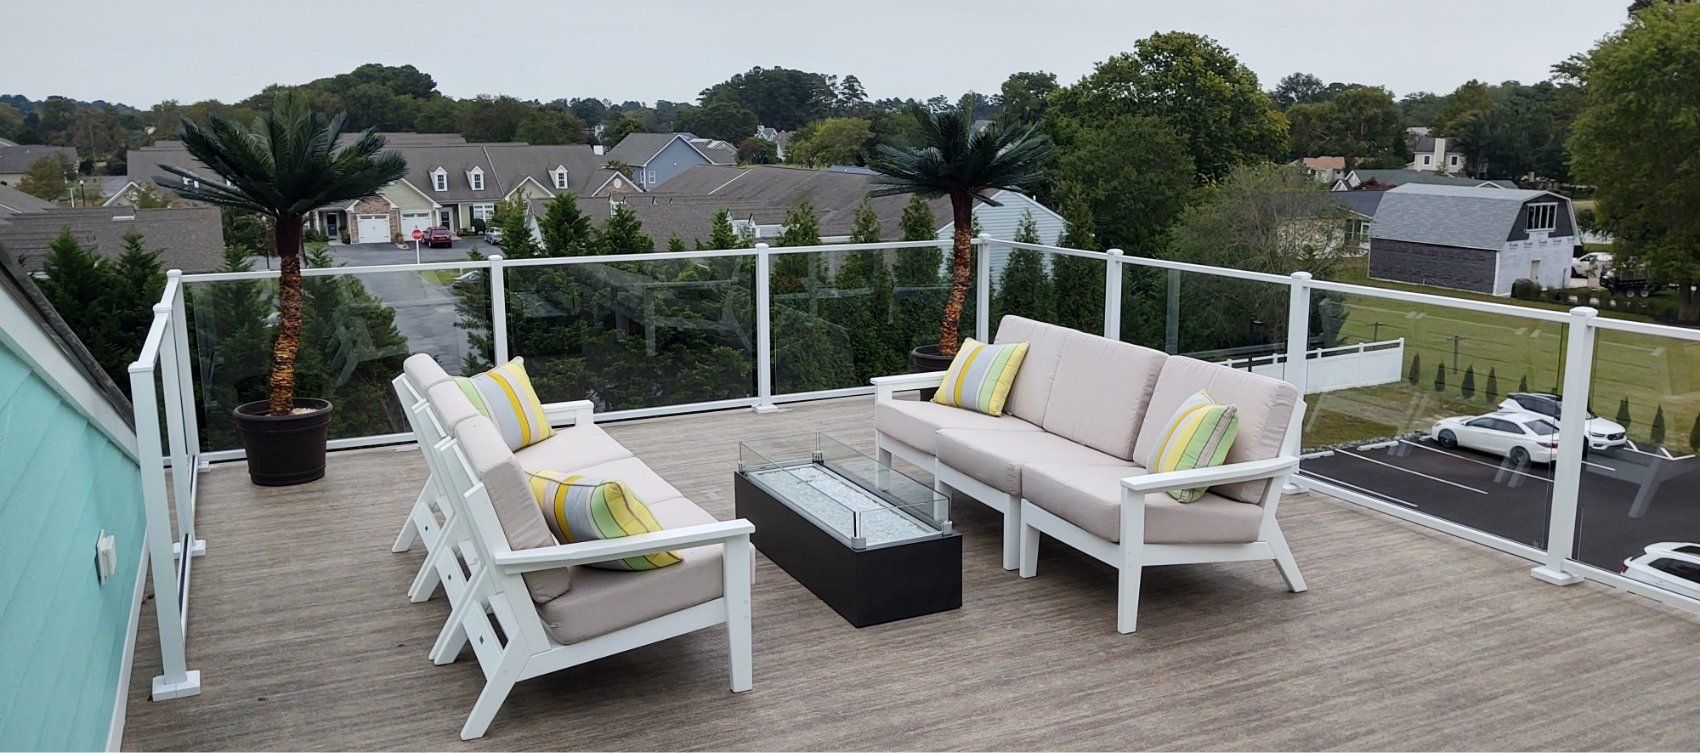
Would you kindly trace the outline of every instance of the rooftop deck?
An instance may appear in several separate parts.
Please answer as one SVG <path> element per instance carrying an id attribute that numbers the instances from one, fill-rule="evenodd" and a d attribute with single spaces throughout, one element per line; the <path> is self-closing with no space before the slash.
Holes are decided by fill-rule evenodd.
<path id="1" fill-rule="evenodd" d="M 150 704 L 147 686 L 160 661 L 151 617 L 138 637 L 124 747 L 128 749 L 1428 749 L 1693 749 L 1699 746 L 1700 619 L 1590 583 L 1562 589 L 1530 579 L 1525 561 L 1310 493 L 1283 500 L 1280 520 L 1312 590 L 1289 594 L 1269 562 L 1156 568 L 1145 573 L 1138 633 L 1118 636 L 1115 630 L 1112 571 L 1060 545 L 1046 545 L 1034 580 L 1000 569 L 996 514 L 964 500 L 953 511 L 964 540 L 964 608 L 859 631 L 759 555 L 754 600 L 755 688 L 737 696 L 726 691 L 724 643 L 718 629 L 699 632 L 520 684 L 483 739 L 463 744 L 456 735 L 484 680 L 470 653 L 451 666 L 434 667 L 425 654 L 449 610 L 442 598 L 411 605 L 404 594 L 423 553 L 392 554 L 388 547 L 425 477 L 423 459 L 409 447 L 335 453 L 326 480 L 292 489 L 253 488 L 239 464 L 216 467 L 201 478 L 199 528 L 209 552 L 196 566 L 188 664 L 204 673 L 203 696 Z M 872 450 L 869 398 L 804 403 L 772 416 L 733 411 L 612 424 L 608 430 L 685 493 L 722 519 L 731 518 L 738 439 L 820 429 Z"/>

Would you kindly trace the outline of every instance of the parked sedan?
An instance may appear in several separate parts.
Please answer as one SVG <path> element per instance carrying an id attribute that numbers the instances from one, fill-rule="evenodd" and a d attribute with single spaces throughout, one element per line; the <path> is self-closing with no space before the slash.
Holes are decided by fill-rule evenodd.
<path id="1" fill-rule="evenodd" d="M 1625 560 L 1620 570 L 1626 577 L 1700 600 L 1700 544 L 1673 542 L 1662 542 L 1645 546 L 1644 553 Z"/>
<path id="2" fill-rule="evenodd" d="M 503 231 L 501 227 L 491 225 L 486 227 L 483 233 L 483 238 L 486 243 L 499 246 L 502 240 Z"/>
<path id="3" fill-rule="evenodd" d="M 438 226 L 426 230 L 422 242 L 427 248 L 448 248 L 453 246 L 454 234 L 446 227 Z"/>
<path id="4" fill-rule="evenodd" d="M 1562 398 L 1554 393 L 1515 392 L 1509 394 L 1499 405 L 1500 411 L 1531 414 L 1547 418 L 1554 426 L 1559 423 Z M 1585 427 L 1589 449 L 1603 449 L 1621 446 L 1626 443 L 1626 429 L 1613 421 L 1600 417 L 1589 410 Z"/>
<path id="5" fill-rule="evenodd" d="M 1579 277 L 1586 277 L 1592 274 L 1605 272 L 1611 265 L 1613 257 L 1611 253 L 1605 252 L 1590 252 L 1574 258 L 1572 264 L 1573 275 Z"/>
<path id="6" fill-rule="evenodd" d="M 1557 458 L 1558 431 L 1556 426 L 1542 416 L 1503 411 L 1479 416 L 1461 416 L 1442 419 L 1435 424 L 1431 433 L 1432 438 L 1444 448 L 1462 447 L 1504 457 L 1519 467 L 1531 463 L 1550 464 Z"/>

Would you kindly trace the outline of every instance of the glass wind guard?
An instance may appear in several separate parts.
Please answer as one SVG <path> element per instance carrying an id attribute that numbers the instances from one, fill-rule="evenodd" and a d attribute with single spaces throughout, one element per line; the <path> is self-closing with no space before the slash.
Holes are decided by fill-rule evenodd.
<path id="1" fill-rule="evenodd" d="M 809 434 L 753 440 L 740 443 L 740 467 L 746 476 L 766 488 L 780 500 L 825 529 L 836 532 L 855 549 L 907 541 L 949 531 L 948 499 L 921 483 L 822 433 Z"/>

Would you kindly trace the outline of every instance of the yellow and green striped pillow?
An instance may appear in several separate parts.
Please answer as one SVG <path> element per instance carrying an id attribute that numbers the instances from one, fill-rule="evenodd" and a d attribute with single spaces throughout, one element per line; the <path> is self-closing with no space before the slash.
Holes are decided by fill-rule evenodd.
<path id="1" fill-rule="evenodd" d="M 541 403 L 533 388 L 523 365 L 523 359 L 515 357 L 507 363 L 472 377 L 453 377 L 454 381 L 480 414 L 492 419 L 511 452 L 552 437 L 555 433 L 549 424 Z"/>
<path id="2" fill-rule="evenodd" d="M 991 345 L 968 338 L 963 344 L 945 374 L 940 387 L 935 394 L 933 402 L 944 405 L 963 408 L 994 416 L 1001 415 L 1014 379 L 1028 350 L 1028 342 Z"/>
<path id="3" fill-rule="evenodd" d="M 1237 434 L 1238 426 L 1237 412 L 1234 406 L 1217 404 L 1201 389 L 1183 401 L 1169 420 L 1151 470 L 1155 473 L 1213 467 L 1222 464 Z M 1167 492 L 1171 497 L 1182 503 L 1197 501 L 1207 491 L 1206 487 Z"/>
<path id="4" fill-rule="evenodd" d="M 529 483 L 550 529 L 559 543 L 568 543 L 612 539 L 664 530 L 641 499 L 623 482 L 554 471 L 529 472 Z M 589 564 L 596 568 L 634 571 L 651 570 L 676 564 L 683 561 L 675 552 L 665 551 L 651 554 Z"/>

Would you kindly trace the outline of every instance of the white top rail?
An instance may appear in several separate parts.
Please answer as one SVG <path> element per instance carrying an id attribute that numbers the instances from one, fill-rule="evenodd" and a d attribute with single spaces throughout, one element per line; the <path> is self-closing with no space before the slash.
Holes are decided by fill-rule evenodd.
<path id="1" fill-rule="evenodd" d="M 1611 330 L 1657 337 L 1668 337 L 1696 342 L 1700 342 L 1700 329 L 1695 329 L 1683 327 L 1631 320 L 1610 318 L 1598 316 L 1593 318 L 1590 324 L 1598 329 Z"/>
<path id="2" fill-rule="evenodd" d="M 159 352 L 172 316 L 173 303 L 181 293 L 181 284 L 182 276 L 168 276 L 160 301 L 153 306 L 154 315 L 136 360 L 127 367 L 127 371 L 132 374 L 152 371 L 159 359 Z"/>
<path id="3" fill-rule="evenodd" d="M 1110 255 L 1104 252 L 1098 252 L 1041 244 L 989 238 L 988 242 L 997 244 L 1012 248 L 1045 252 L 1061 255 L 1088 258 L 1103 261 L 1110 259 Z"/>
<path id="4" fill-rule="evenodd" d="M 478 269 L 489 268 L 490 262 L 486 260 L 469 260 L 464 261 L 387 265 L 314 267 L 301 269 L 303 277 L 392 273 Z M 274 279 L 280 276 L 280 270 L 254 270 L 243 272 L 226 272 L 183 274 L 182 279 L 187 282 L 208 282 Z"/>

